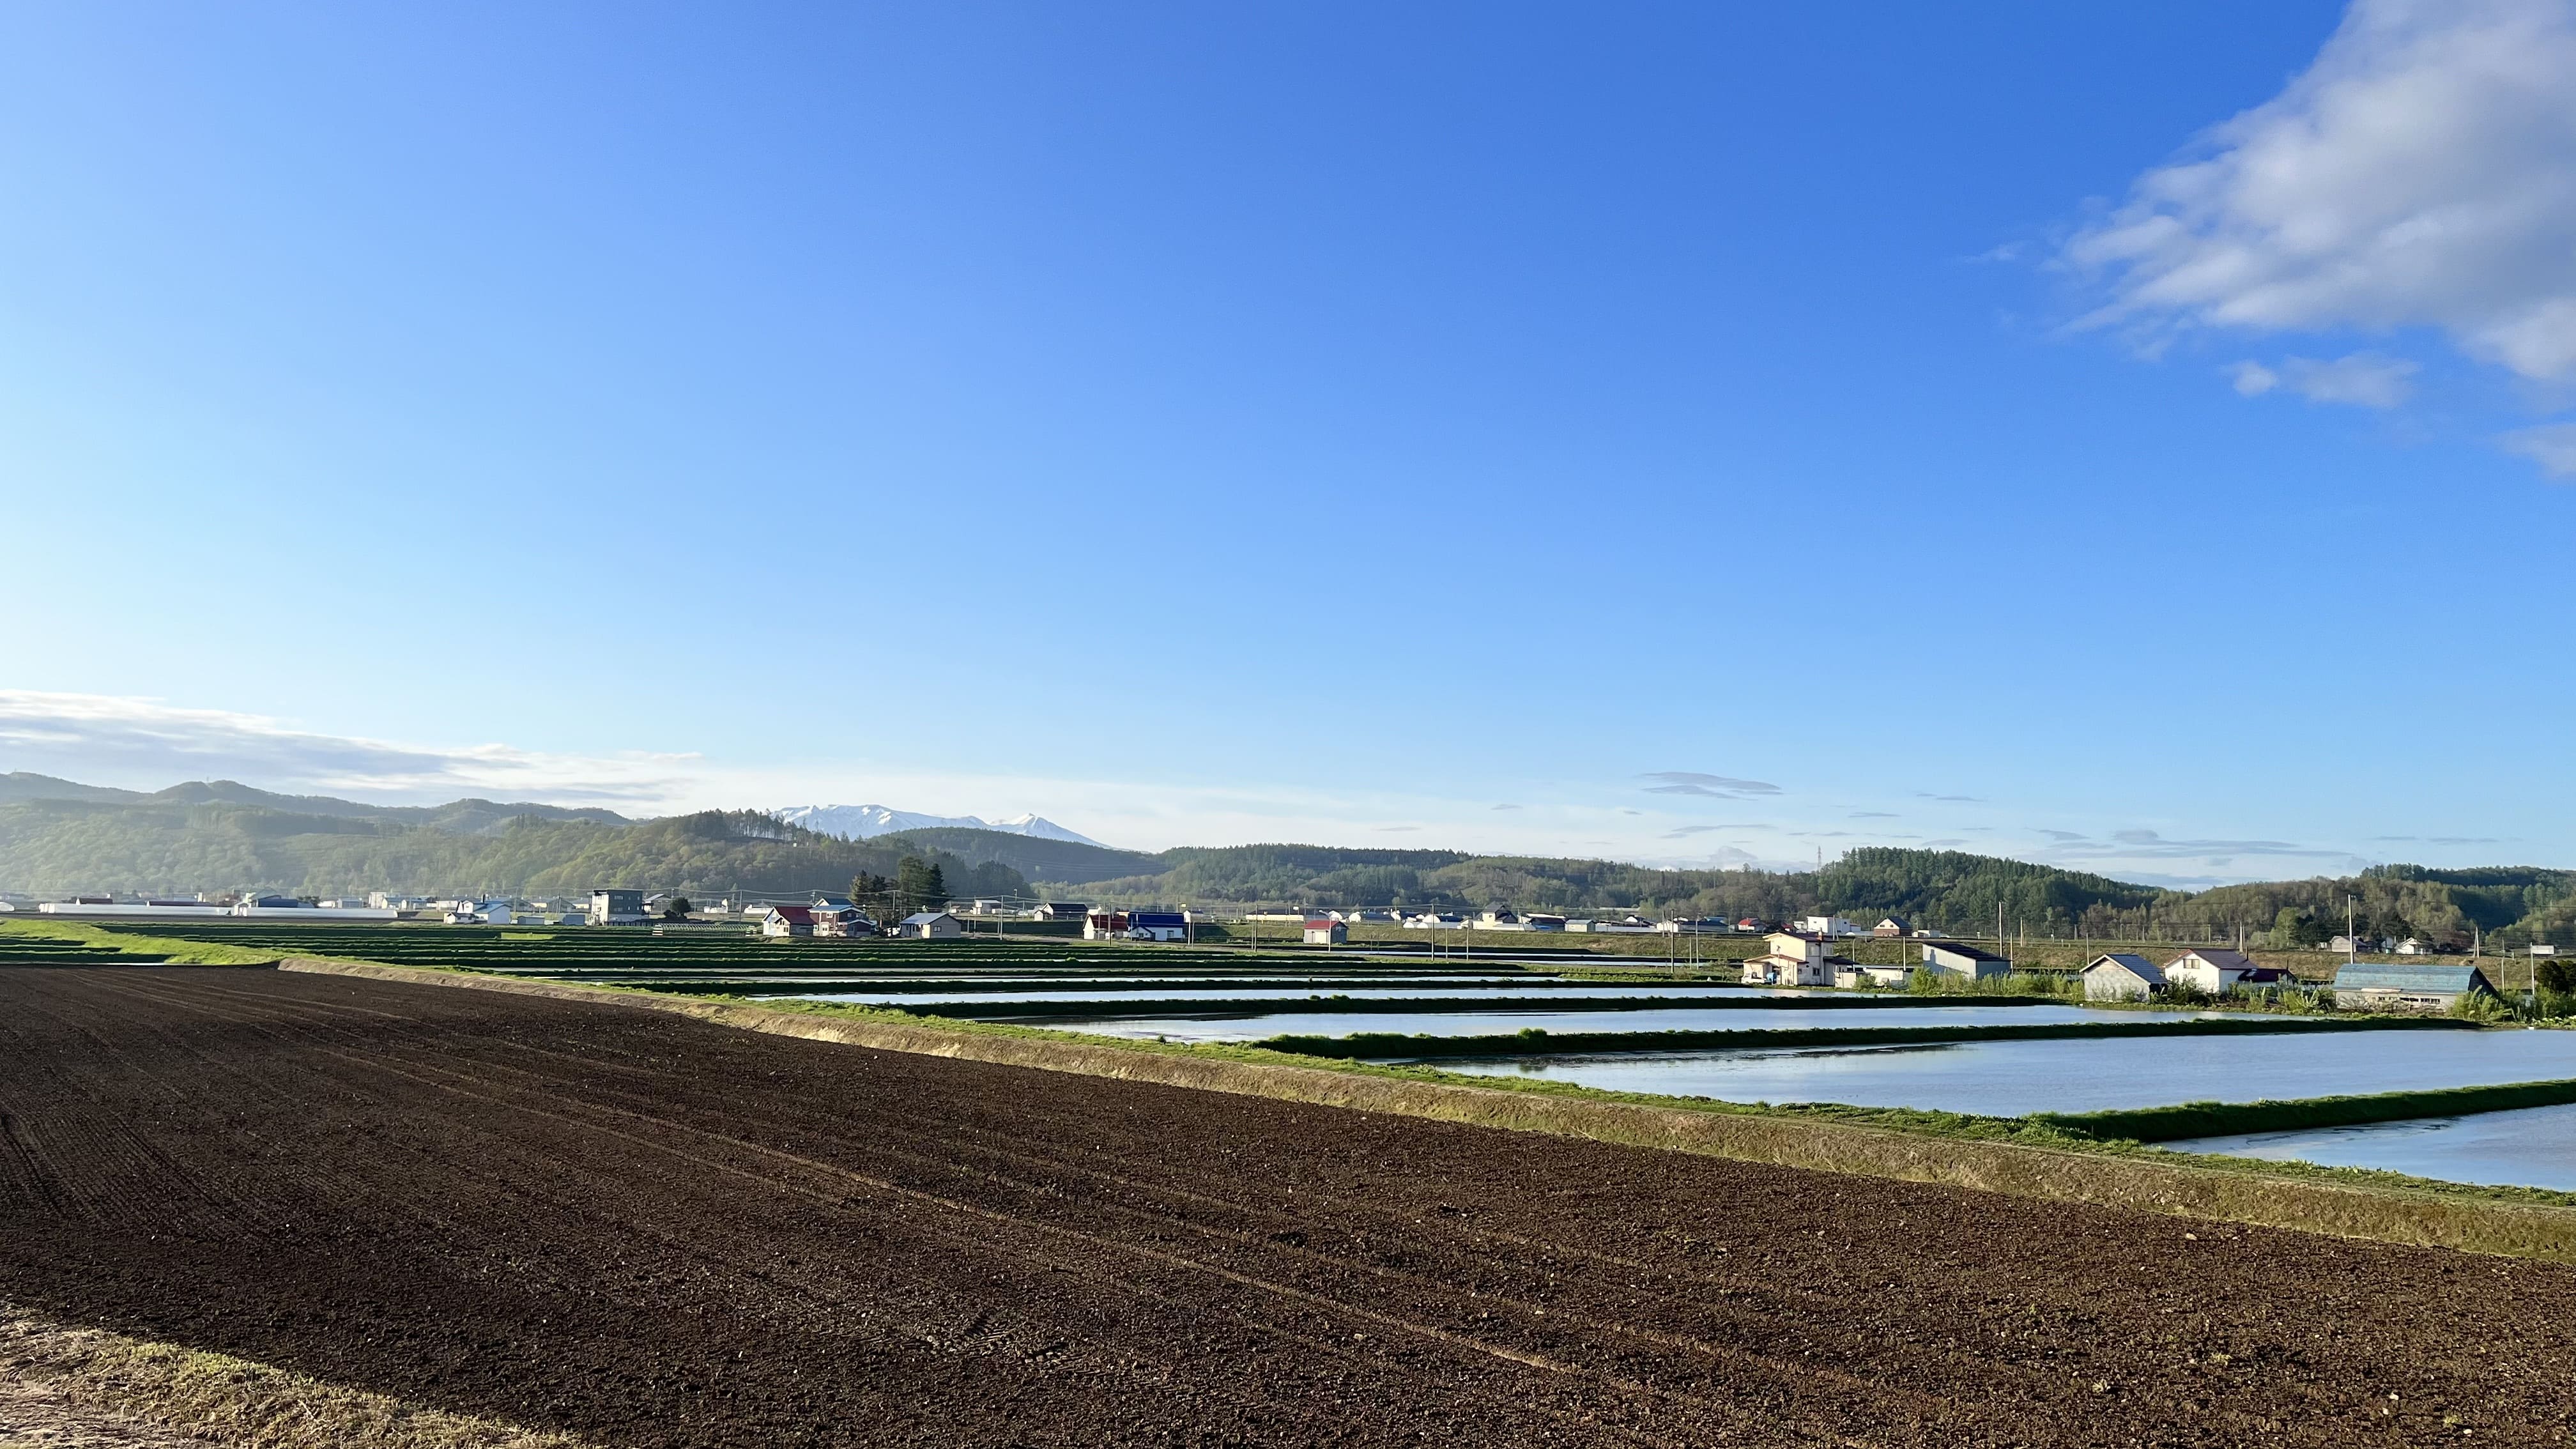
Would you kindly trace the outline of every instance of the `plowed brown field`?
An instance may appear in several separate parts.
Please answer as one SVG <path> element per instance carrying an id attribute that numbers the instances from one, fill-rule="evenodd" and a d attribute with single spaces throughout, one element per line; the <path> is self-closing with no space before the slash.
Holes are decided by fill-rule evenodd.
<path id="1" fill-rule="evenodd" d="M 144 1337 L 217 1350 L 440 1407 L 637 1445 L 1256 1443 L 2070 1445 L 2569 1443 L 2576 1270 L 2379 1246 L 780 1038 L 624 1009 L 259 970 L 0 968 L 0 1297 Z"/>

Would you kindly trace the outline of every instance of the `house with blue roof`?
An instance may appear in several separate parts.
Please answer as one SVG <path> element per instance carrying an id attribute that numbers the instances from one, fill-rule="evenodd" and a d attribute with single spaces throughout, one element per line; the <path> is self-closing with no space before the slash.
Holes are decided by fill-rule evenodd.
<path id="1" fill-rule="evenodd" d="M 2447 1011 L 2466 995 L 2495 994 L 2493 985 L 2475 964 L 2351 963 L 2340 968 L 2334 982 L 2337 1007 L 2348 1009 Z"/>

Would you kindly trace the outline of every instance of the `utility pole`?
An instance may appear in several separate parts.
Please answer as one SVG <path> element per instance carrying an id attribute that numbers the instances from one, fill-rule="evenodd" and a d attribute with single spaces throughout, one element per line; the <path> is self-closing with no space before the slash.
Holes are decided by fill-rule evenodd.
<path id="1" fill-rule="evenodd" d="M 2347 965 L 2353 964 L 2357 959 L 2357 942 L 2355 914 L 2358 897 L 2352 893 L 2347 894 L 2347 930 L 2345 938 L 2347 945 Z"/>

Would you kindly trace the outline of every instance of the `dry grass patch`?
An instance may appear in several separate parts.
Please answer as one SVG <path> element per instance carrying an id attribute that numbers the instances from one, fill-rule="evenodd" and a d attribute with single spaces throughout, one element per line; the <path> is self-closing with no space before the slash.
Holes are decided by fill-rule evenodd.
<path id="1" fill-rule="evenodd" d="M 15 1381 L 40 1387 L 56 1407 L 90 1411 L 82 1420 L 44 1430 L 11 1428 L 0 1449 L 13 1444 L 210 1444 L 232 1449 L 340 1449 L 357 1444 L 379 1449 L 585 1449 L 577 1438 L 424 1408 L 245 1360 L 65 1324 L 0 1303 L 0 1367 Z M 120 1421 L 165 1432 L 158 1435 L 127 1432 Z"/>

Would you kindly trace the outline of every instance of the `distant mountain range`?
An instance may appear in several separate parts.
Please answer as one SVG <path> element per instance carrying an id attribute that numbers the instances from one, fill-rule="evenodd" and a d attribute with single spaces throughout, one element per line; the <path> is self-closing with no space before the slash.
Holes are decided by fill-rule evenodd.
<path id="1" fill-rule="evenodd" d="M 600 808 L 576 808 L 525 802 L 502 803 L 468 798 L 438 806 L 412 807 L 373 805 L 327 797 L 277 794 L 227 780 L 185 782 L 153 793 L 95 786 L 28 772 L 0 773 L 0 806 L 35 801 L 74 801 L 105 805 L 150 807 L 233 806 L 286 814 L 429 828 L 452 834 L 495 834 L 520 817 L 617 825 L 634 823 L 615 812 Z"/>
<path id="2" fill-rule="evenodd" d="M 473 800 L 401 808 L 263 791 L 229 781 L 191 782 L 148 794 L 11 772 L 0 776 L 0 891 L 39 896 L 84 892 L 178 893 L 253 888 L 309 895 L 575 893 L 610 885 L 703 892 L 847 890 L 857 874 L 894 875 L 907 854 L 940 866 L 951 893 L 1121 905 L 1280 908 L 1359 905 L 1470 910 L 1502 906 L 1567 914 L 1630 911 L 1777 920 L 1825 910 L 1869 925 L 1886 913 L 1958 935 L 1992 927 L 2000 907 L 2009 927 L 2039 936 L 2137 940 L 2148 927 L 2261 944 L 2318 944 L 2353 922 L 2366 937 L 2511 951 L 2532 943 L 2576 944 L 2576 871 L 2523 867 L 2436 870 L 2389 864 L 2347 878 L 2248 883 L 2186 893 L 2022 862 L 1943 851 L 1861 847 L 1816 871 L 1658 869 L 1602 860 L 1276 844 L 1138 852 L 1107 848 L 1035 816 L 989 823 L 864 806 L 708 813 L 635 821 L 602 809 Z"/>
<path id="3" fill-rule="evenodd" d="M 990 821 L 975 816 L 952 817 L 898 810 L 878 804 L 858 805 L 804 805 L 783 807 L 770 812 L 781 820 L 824 834 L 851 839 L 867 839 L 887 834 L 928 829 L 977 829 L 1106 848 L 1102 843 L 1031 813 Z"/>

